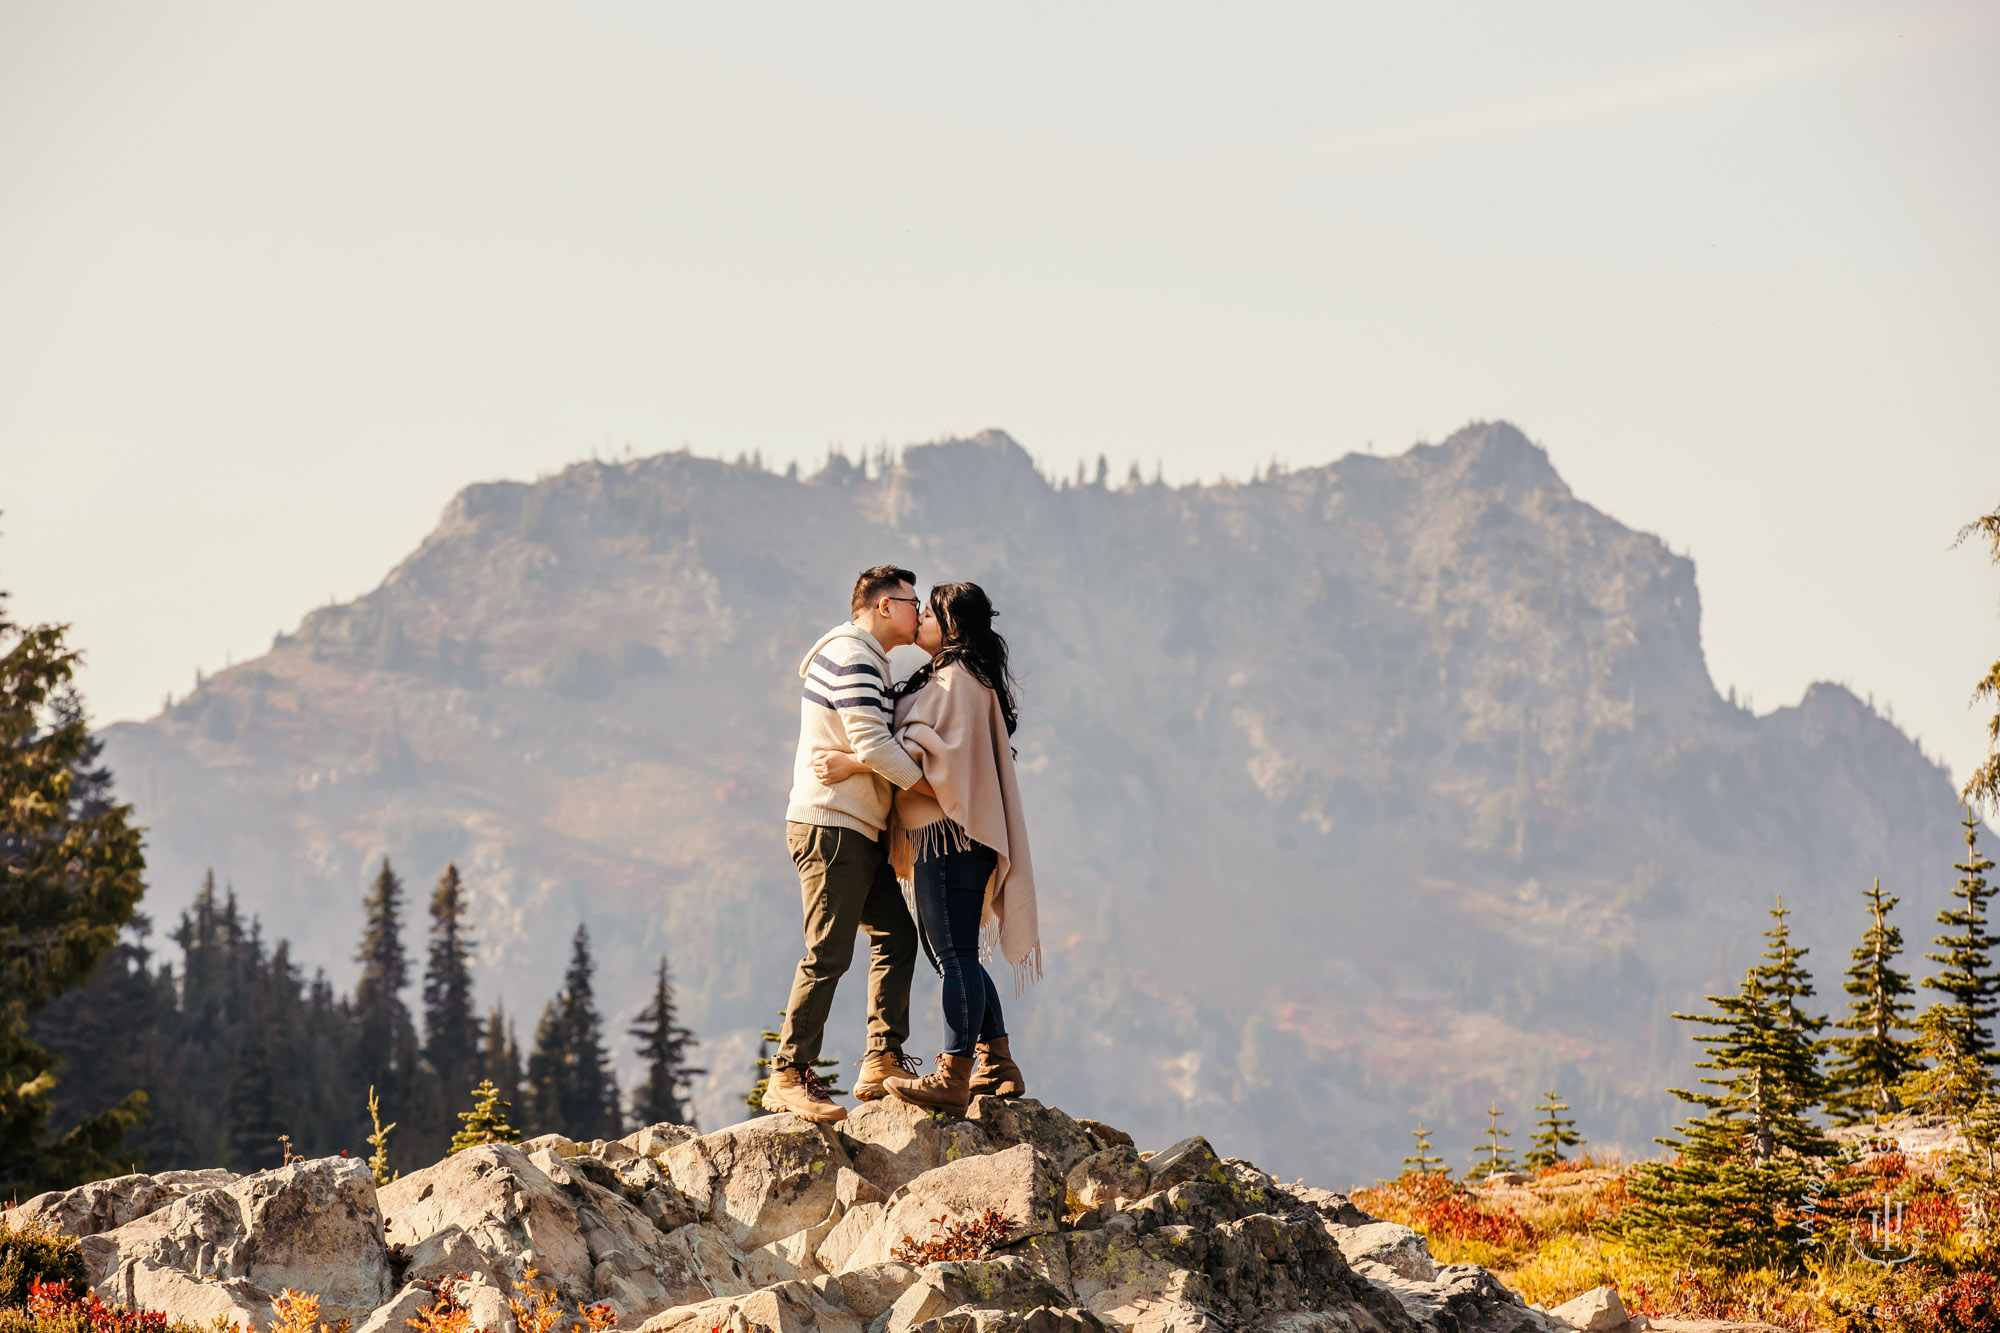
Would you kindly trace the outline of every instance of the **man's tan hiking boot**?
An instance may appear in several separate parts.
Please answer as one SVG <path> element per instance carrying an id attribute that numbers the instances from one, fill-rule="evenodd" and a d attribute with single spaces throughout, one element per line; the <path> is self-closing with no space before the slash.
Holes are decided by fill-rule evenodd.
<path id="1" fill-rule="evenodd" d="M 1008 1037 L 1003 1035 L 977 1045 L 977 1068 L 970 1081 L 970 1096 L 988 1095 L 1006 1098 L 1016 1098 L 1026 1096 L 1025 1075 L 1011 1057 Z"/>
<path id="2" fill-rule="evenodd" d="M 869 1051 L 862 1059 L 860 1074 L 853 1092 L 857 1101 L 865 1102 L 882 1098 L 889 1095 L 883 1081 L 890 1077 L 918 1074 L 923 1066 L 921 1060 L 894 1049 Z"/>
<path id="3" fill-rule="evenodd" d="M 898 1099 L 927 1109 L 940 1109 L 960 1115 L 967 1109 L 971 1098 L 970 1078 L 975 1062 L 973 1057 L 939 1054 L 934 1073 L 920 1077 L 893 1076 L 885 1079 L 884 1086 Z"/>
<path id="4" fill-rule="evenodd" d="M 834 1123 L 845 1119 L 848 1111 L 832 1101 L 820 1076 L 815 1071 L 787 1068 L 773 1070 L 762 1098 L 763 1109 L 773 1112 L 788 1112 L 815 1123 Z"/>

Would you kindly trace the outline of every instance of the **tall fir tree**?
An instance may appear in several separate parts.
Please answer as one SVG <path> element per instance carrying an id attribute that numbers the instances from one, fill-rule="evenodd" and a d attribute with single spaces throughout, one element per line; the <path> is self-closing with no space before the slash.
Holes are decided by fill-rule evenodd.
<path id="1" fill-rule="evenodd" d="M 401 932 L 402 885 L 385 856 L 364 902 L 365 926 L 357 959 L 362 969 L 351 1001 L 357 1027 L 358 1065 L 353 1074 L 358 1086 L 375 1088 L 387 1115 L 399 1121 L 410 1112 L 418 1090 L 417 1072 L 419 1046 L 412 1017 L 401 995 L 409 982 L 409 969 Z"/>
<path id="2" fill-rule="evenodd" d="M 578 926 L 563 990 L 545 1006 L 528 1061 L 527 1078 L 540 1132 L 558 1132 L 575 1139 L 609 1138 L 622 1133 L 619 1096 L 604 1045 L 602 1021 L 593 997 L 594 966 L 586 927 Z"/>
<path id="3" fill-rule="evenodd" d="M 2000 973 L 1996 973 L 1993 956 L 1994 938 L 1989 932 L 1989 905 L 1993 894 L 1984 875 L 1994 864 L 1979 851 L 1977 840 L 1979 821 L 1968 811 L 1962 823 L 1967 851 L 1966 860 L 1953 865 L 1961 874 L 1953 895 L 1962 906 L 1940 910 L 1936 921 L 1949 928 L 1933 940 L 1940 952 L 1926 954 L 1926 958 L 1942 965 L 1938 975 L 1925 979 L 1923 985 L 1946 996 L 1936 1004 L 1940 1022 L 1956 1041 L 1958 1054 L 1990 1070 L 2000 1062 L 1990 1024 L 2000 1007 Z"/>
<path id="4" fill-rule="evenodd" d="M 124 1137 L 145 1115 L 146 1095 L 137 1089 L 52 1137 L 53 1091 L 59 1080 L 58 1060 L 29 1036 L 29 1019 L 58 996 L 88 984 L 134 915 L 144 890 L 140 831 L 129 824 L 129 807 L 113 803 L 72 682 L 78 658 L 60 625 L 20 626 L 8 620 L 0 596 L 0 1185 L 32 1193 L 130 1169 L 133 1159 Z"/>
<path id="5" fill-rule="evenodd" d="M 456 865 L 449 862 L 435 887 L 430 903 L 431 928 L 424 986 L 424 1057 L 442 1088 L 447 1105 L 456 1107 L 468 1097 L 481 1078 L 480 1023 L 473 1004 L 470 961 L 473 944 L 465 925 L 468 904 Z"/>
<path id="6" fill-rule="evenodd" d="M 1691 1116 L 1674 1136 L 1657 1139 L 1677 1155 L 1671 1161 L 1642 1163 L 1627 1180 L 1634 1203 L 1622 1222 L 1625 1235 L 1644 1251 L 1686 1262 L 1698 1256 L 1725 1268 L 1796 1263 L 1812 1240 L 1807 1203 L 1825 1184 L 1811 1163 L 1832 1155 L 1836 1147 L 1809 1118 L 1824 1094 L 1813 1035 L 1825 1022 L 1806 1013 L 1800 1002 L 1813 993 L 1800 949 L 1792 944 L 1780 902 L 1762 964 L 1749 968 L 1737 994 L 1707 997 L 1719 1013 L 1674 1016 L 1710 1029 L 1694 1037 L 1707 1051 L 1694 1067 L 1715 1072 L 1698 1080 L 1716 1091 L 1668 1090 L 1705 1113 Z"/>
<path id="7" fill-rule="evenodd" d="M 150 919 L 139 913 L 86 987 L 60 995 L 29 1021 L 29 1038 L 58 1059 L 60 1076 L 52 1095 L 53 1118 L 59 1123 L 75 1123 L 105 1106 L 116 1104 L 135 1089 L 148 1091 L 148 1117 L 127 1134 L 126 1145 L 142 1169 L 162 1165 L 151 1141 L 163 1123 L 162 1085 L 169 1072 L 164 1058 L 173 1040 L 178 998 L 169 977 L 154 969 Z"/>
<path id="8" fill-rule="evenodd" d="M 636 1025 L 627 1031 L 639 1041 L 639 1053 L 646 1062 L 646 1075 L 632 1091 L 630 1112 L 634 1129 L 663 1122 L 695 1125 L 690 1099 L 692 1078 L 708 1071 L 687 1064 L 689 1049 L 698 1044 L 689 1030 L 678 1024 L 667 959 L 662 955 L 657 969 L 655 990 L 649 1003 L 639 1014 Z"/>
<path id="9" fill-rule="evenodd" d="M 1920 1063 L 1916 1044 L 1907 1034 L 1912 1033 L 1909 977 L 1894 966 L 1904 947 L 1901 932 L 1888 918 L 1900 899 L 1882 892 L 1878 876 L 1864 895 L 1871 921 L 1853 955 L 1843 990 L 1851 997 L 1848 1016 L 1835 1025 L 1849 1036 L 1836 1036 L 1828 1043 L 1834 1058 L 1828 1070 L 1827 1110 L 1836 1124 L 1852 1125 L 1893 1115 L 1902 1109 L 1898 1085 Z"/>
<path id="10" fill-rule="evenodd" d="M 480 1052 L 482 1077 L 495 1085 L 510 1106 L 522 1106 L 525 1093 L 525 1078 L 522 1054 L 513 1024 L 506 1016 L 502 1006 L 496 1003 L 488 1013 L 482 1025 L 482 1036 Z"/>

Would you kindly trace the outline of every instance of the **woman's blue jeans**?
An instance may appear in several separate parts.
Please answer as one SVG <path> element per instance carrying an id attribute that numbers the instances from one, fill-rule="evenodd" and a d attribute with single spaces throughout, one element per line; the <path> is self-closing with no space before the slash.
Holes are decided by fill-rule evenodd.
<path id="1" fill-rule="evenodd" d="M 948 1055 L 974 1057 L 976 1044 L 1007 1035 L 997 989 L 979 960 L 979 930 L 986 886 L 997 864 L 997 852 L 976 843 L 970 850 L 951 852 L 917 862 L 912 876 L 919 933 L 927 954 L 943 979 L 943 1007 Z"/>

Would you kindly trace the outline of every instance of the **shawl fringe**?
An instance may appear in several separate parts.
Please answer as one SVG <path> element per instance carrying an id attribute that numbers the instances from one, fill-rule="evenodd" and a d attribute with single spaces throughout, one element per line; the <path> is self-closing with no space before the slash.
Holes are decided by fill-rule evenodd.
<path id="1" fill-rule="evenodd" d="M 948 816 L 917 829 L 904 830 L 910 849 L 912 863 L 921 862 L 957 852 L 971 851 L 978 845 L 963 826 Z"/>

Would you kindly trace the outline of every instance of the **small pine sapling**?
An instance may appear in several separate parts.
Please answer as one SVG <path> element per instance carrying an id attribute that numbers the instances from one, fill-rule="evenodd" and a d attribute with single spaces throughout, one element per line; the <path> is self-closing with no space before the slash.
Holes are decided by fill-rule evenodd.
<path id="1" fill-rule="evenodd" d="M 521 1141 L 520 1133 L 507 1120 L 513 1104 L 501 1097 L 499 1088 L 489 1079 L 484 1079 L 472 1091 L 476 1103 L 471 1111 L 458 1113 L 458 1117 L 464 1124 L 451 1143 L 449 1153 L 454 1154 L 468 1148 L 489 1143 L 517 1143 Z"/>
<path id="2" fill-rule="evenodd" d="M 1407 1167 L 1413 1167 L 1418 1174 L 1449 1174 L 1444 1171 L 1444 1158 L 1433 1154 L 1428 1131 L 1420 1120 L 1415 1130 L 1411 1131 L 1417 1142 L 1415 1155 L 1402 1158 L 1402 1164 Z"/>
<path id="3" fill-rule="evenodd" d="M 372 1174 L 379 1186 L 385 1186 L 397 1179 L 399 1174 L 391 1171 L 387 1147 L 388 1136 L 397 1126 L 397 1122 L 392 1122 L 384 1128 L 379 1117 L 379 1102 L 375 1088 L 372 1084 L 369 1089 L 368 1106 L 374 1130 L 366 1139 L 374 1150 L 368 1162 Z"/>
<path id="4" fill-rule="evenodd" d="M 1500 1142 L 1504 1138 L 1511 1137 L 1511 1131 L 1501 1128 L 1499 1122 L 1502 1113 L 1497 1106 L 1497 1099 L 1491 1099 L 1489 1106 L 1489 1125 L 1485 1133 L 1487 1141 L 1474 1151 L 1475 1163 L 1468 1175 L 1469 1179 L 1482 1179 L 1498 1173 L 1512 1170 L 1514 1165 L 1513 1153 Z"/>
<path id="5" fill-rule="evenodd" d="M 1563 1118 L 1560 1113 L 1571 1109 L 1569 1105 L 1558 1100 L 1556 1092 L 1552 1089 L 1544 1093 L 1544 1100 L 1535 1107 L 1542 1117 L 1536 1122 L 1537 1130 L 1531 1141 L 1531 1150 L 1524 1158 L 1524 1165 L 1536 1168 L 1548 1168 L 1566 1160 L 1562 1149 L 1582 1143 L 1582 1136 L 1574 1132 L 1575 1120 Z"/>

